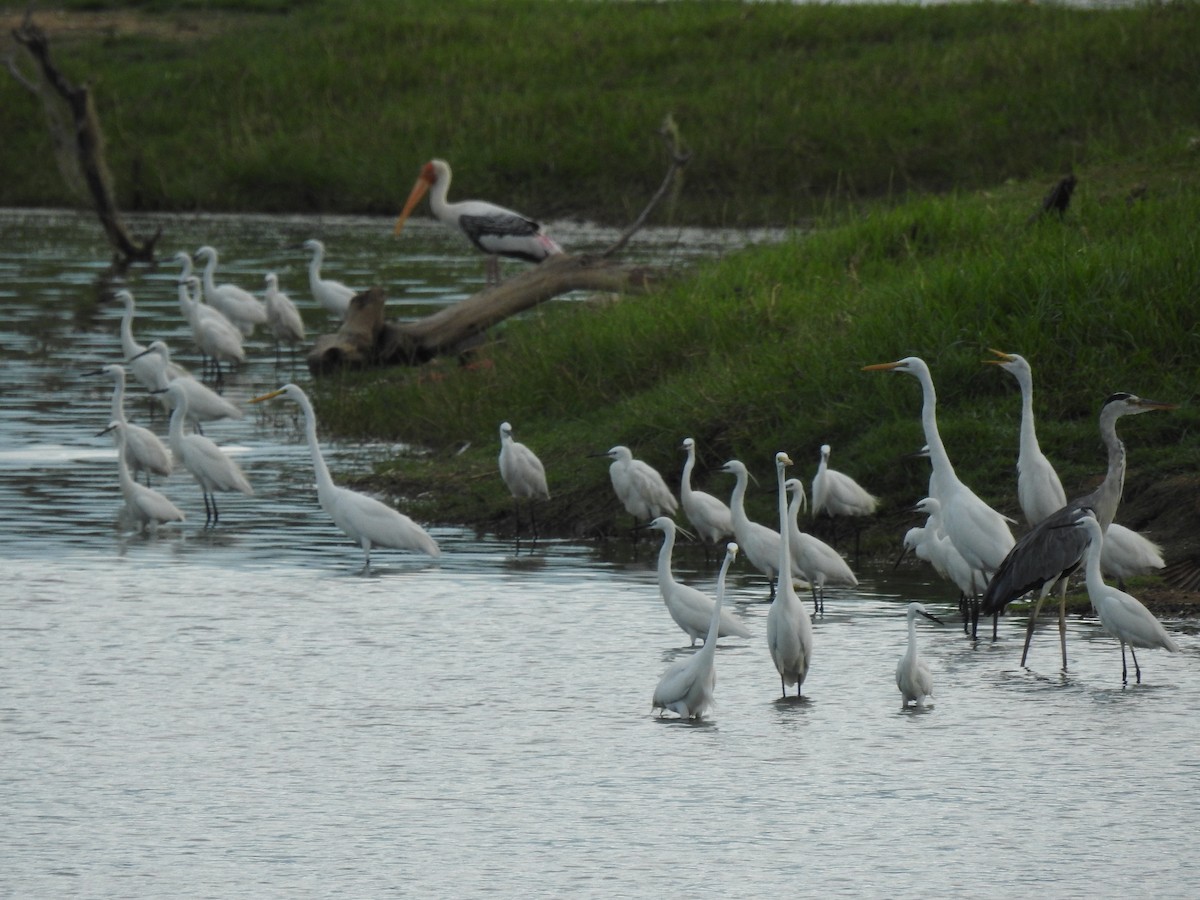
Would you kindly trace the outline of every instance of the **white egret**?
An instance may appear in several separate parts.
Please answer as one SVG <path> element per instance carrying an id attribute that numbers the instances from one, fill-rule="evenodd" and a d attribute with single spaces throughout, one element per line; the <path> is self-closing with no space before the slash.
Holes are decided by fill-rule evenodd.
<path id="1" fill-rule="evenodd" d="M 264 300 L 267 313 L 267 325 L 276 343 L 276 363 L 279 359 L 279 346 L 286 343 L 292 350 L 294 361 L 295 346 L 304 342 L 306 337 L 304 322 L 297 308 L 290 298 L 278 288 L 278 279 L 276 273 L 270 272 L 264 276 L 265 284 Z"/>
<path id="2" fill-rule="evenodd" d="M 767 642 L 771 657 L 780 676 L 783 699 L 787 698 L 787 685 L 796 684 L 798 698 L 801 694 L 803 681 L 809 669 L 812 651 L 812 629 L 809 614 L 797 596 L 790 577 L 779 577 L 778 587 L 767 617 Z M 787 531 L 788 513 L 785 484 L 785 468 L 792 463 L 786 452 L 778 452 L 776 456 L 777 486 L 780 534 Z M 779 555 L 777 569 L 781 574 L 791 571 L 790 541 L 778 540 Z"/>
<path id="3" fill-rule="evenodd" d="M 184 515 L 175 504 L 158 491 L 138 483 L 131 476 L 127 463 L 128 446 L 127 441 L 128 423 L 115 419 L 101 434 L 113 432 L 118 452 L 118 472 L 120 489 L 127 508 L 138 524 L 139 530 L 162 523 L 180 521 L 184 520 Z"/>
<path id="4" fill-rule="evenodd" d="M 1032 401 L 1033 390 L 1031 366 L 1022 356 L 992 349 L 997 359 L 984 360 L 984 364 L 995 364 L 1012 374 L 1019 384 L 1022 400 L 1018 463 L 1018 499 L 1028 524 L 1032 527 L 1067 504 L 1066 495 L 1057 472 L 1041 450 L 1036 434 Z M 1128 578 L 1152 573 L 1165 567 L 1160 547 L 1135 531 L 1113 521 L 1105 531 L 1101 561 L 1101 572 L 1116 579 L 1123 590 Z"/>
<path id="5" fill-rule="evenodd" d="M 1120 641 L 1122 653 L 1122 682 L 1127 684 L 1127 666 L 1125 658 L 1125 645 L 1129 645 L 1135 666 L 1137 684 L 1141 682 L 1140 669 L 1134 648 L 1162 648 L 1170 652 L 1178 652 L 1180 648 L 1153 614 L 1136 598 L 1104 583 L 1101 572 L 1101 552 L 1105 537 L 1102 526 L 1091 510 L 1085 510 L 1073 527 L 1083 532 L 1089 542 L 1085 572 L 1088 594 L 1104 629 Z"/>
<path id="6" fill-rule="evenodd" d="M 677 526 L 673 520 L 663 515 L 654 519 L 647 527 L 661 531 L 664 536 L 658 559 L 657 570 L 658 584 L 663 601 L 673 620 L 690 637 L 692 645 L 708 631 L 713 607 L 713 601 L 700 590 L 675 580 L 672 571 L 672 553 L 676 538 Z M 750 637 L 750 631 L 727 609 L 720 616 L 720 628 L 717 637 Z"/>
<path id="7" fill-rule="evenodd" d="M 183 377 L 188 375 L 185 369 L 170 363 L 169 358 L 152 357 L 147 355 L 148 347 L 137 342 L 133 336 L 132 323 L 136 313 L 136 305 L 132 293 L 127 290 L 116 291 L 114 299 L 123 304 L 123 313 L 120 325 L 120 340 L 125 363 L 129 372 L 147 391 L 154 392 L 165 389 L 167 381 L 174 377 Z"/>
<path id="8" fill-rule="evenodd" d="M 674 515 L 678 507 L 678 503 L 659 472 L 643 461 L 633 457 L 629 447 L 617 445 L 602 455 L 614 460 L 609 468 L 610 479 L 615 492 L 626 511 L 640 523 L 663 515 Z"/>
<path id="9" fill-rule="evenodd" d="M 315 301 L 331 315 L 341 319 L 345 318 L 350 302 L 357 292 L 339 281 L 321 278 L 321 269 L 325 252 L 324 244 L 315 238 L 304 241 L 303 248 L 313 254 L 308 267 L 310 290 Z"/>
<path id="10" fill-rule="evenodd" d="M 932 674 L 927 664 L 920 658 L 916 638 L 916 616 L 919 614 L 941 625 L 941 620 L 930 614 L 920 602 L 910 602 L 907 607 L 908 644 L 906 651 L 897 664 L 895 676 L 897 686 L 902 695 L 902 708 L 907 708 L 910 702 L 915 702 L 918 708 L 924 708 L 925 698 L 933 695 L 933 683 Z"/>
<path id="11" fill-rule="evenodd" d="M 534 452 L 524 444 L 515 440 L 512 435 L 512 425 L 504 421 L 499 427 L 501 448 L 498 459 L 499 471 L 514 500 L 515 532 L 520 535 L 520 521 L 519 504 L 521 499 L 529 499 L 531 526 L 536 540 L 537 530 L 533 504 L 535 500 L 548 500 L 550 496 L 544 466 Z"/>
<path id="12" fill-rule="evenodd" d="M 907 357 L 895 362 L 865 366 L 865 371 L 891 371 L 912 375 L 922 386 L 922 425 L 932 467 L 928 494 L 941 503 L 943 529 L 954 546 L 976 573 L 978 583 L 983 584 L 999 567 L 1014 543 L 1007 518 L 990 507 L 958 478 L 941 438 L 936 419 L 936 393 L 928 365 L 919 357 Z M 976 633 L 979 610 L 978 604 L 972 600 L 969 604 L 972 636 Z"/>
<path id="13" fill-rule="evenodd" d="M 701 539 L 707 545 L 717 543 L 734 534 L 731 510 L 725 503 L 713 495 L 703 491 L 693 489 L 691 479 L 696 460 L 696 450 L 694 438 L 688 437 L 683 440 L 682 447 L 687 457 L 682 471 L 680 501 L 685 514 Z"/>
<path id="14" fill-rule="evenodd" d="M 744 499 L 748 484 L 749 473 L 744 463 L 736 459 L 726 462 L 719 471 L 734 475 L 736 480 L 731 496 L 730 509 L 735 538 L 744 557 L 757 569 L 770 580 L 770 600 L 774 600 L 777 592 L 780 552 L 780 533 L 766 526 L 750 520 L 745 509 Z"/>
<path id="15" fill-rule="evenodd" d="M 244 417 L 244 412 L 236 405 L 194 378 L 172 378 L 160 388 L 153 390 L 152 393 L 165 394 L 169 385 L 177 385 L 180 392 L 184 393 L 188 399 L 188 417 L 192 424 L 198 426 L 203 422 L 218 420 L 225 418 L 240 419 Z M 149 358 L 157 356 L 164 364 L 166 371 L 170 368 L 170 350 L 163 341 L 153 341 L 140 358 Z"/>
<path id="16" fill-rule="evenodd" d="M 941 504 L 934 498 L 924 498 L 916 506 L 917 510 L 927 515 L 925 526 L 909 529 L 904 538 L 905 549 L 911 549 L 917 557 L 930 563 L 939 575 L 956 586 L 960 592 L 960 610 L 973 597 L 981 592 L 984 586 L 978 579 L 979 575 L 963 558 L 945 534 L 941 522 Z M 964 632 L 969 629 L 964 616 Z"/>
<path id="17" fill-rule="evenodd" d="M 826 585 L 857 587 L 858 581 L 849 565 L 833 547 L 799 528 L 798 517 L 805 498 L 803 482 L 795 478 L 785 481 L 785 487 L 792 495 L 788 518 L 788 531 L 792 564 L 810 584 L 814 603 L 814 612 L 824 613 L 824 591 Z"/>
<path id="18" fill-rule="evenodd" d="M 297 403 L 305 416 L 305 429 L 317 482 L 318 503 L 345 534 L 361 546 L 364 553 L 363 575 L 369 574 L 371 548 L 376 547 L 418 551 L 435 558 L 440 556 L 440 549 L 431 536 L 409 517 L 375 498 L 335 485 L 323 457 L 318 440 L 315 411 L 301 387 L 289 383 L 272 392 L 253 398 L 250 402 L 257 403 L 283 396 Z"/>
<path id="19" fill-rule="evenodd" d="M 114 379 L 114 389 L 111 402 L 110 420 L 123 427 L 108 429 L 116 432 L 116 439 L 124 444 L 127 464 L 135 477 L 140 472 L 168 477 L 173 470 L 173 462 L 169 450 L 154 432 L 141 426 L 128 422 L 124 410 L 124 396 L 126 385 L 126 373 L 124 367 L 118 364 L 109 364 L 87 375 L 109 374 Z"/>
<path id="20" fill-rule="evenodd" d="M 204 260 L 203 281 L 203 290 L 206 304 L 220 311 L 247 336 L 252 334 L 256 326 L 267 322 L 267 312 L 265 307 L 252 293 L 232 284 L 216 285 L 214 276 L 218 261 L 218 253 L 212 246 L 203 246 L 196 251 L 196 260 Z"/>
<path id="21" fill-rule="evenodd" d="M 684 718 L 700 718 L 712 706 L 715 683 L 715 648 L 722 618 L 727 572 L 738 552 L 736 543 L 729 543 L 718 575 L 716 601 L 713 605 L 706 639 L 702 648 L 687 658 L 674 662 L 661 677 L 652 697 L 652 709 L 660 709 L 660 715 L 669 710 Z"/>
<path id="22" fill-rule="evenodd" d="M 836 522 L 839 517 L 859 518 L 874 515 L 879 505 L 879 499 L 868 492 L 849 475 L 827 467 L 832 447 L 824 443 L 820 448 L 820 458 L 817 472 L 812 481 L 812 508 L 811 515 L 815 519 L 822 515 L 829 516 L 833 538 L 836 544 Z M 858 552 L 859 529 L 856 529 L 856 557 Z"/>
<path id="23" fill-rule="evenodd" d="M 394 234 L 399 234 L 412 211 L 431 187 L 430 208 L 435 218 L 447 226 L 460 231 L 476 248 L 488 256 L 488 283 L 499 281 L 498 255 L 538 263 L 550 256 L 564 252 L 560 246 L 543 233 L 539 223 L 511 210 L 487 202 L 472 200 L 451 203 L 446 200 L 452 175 L 449 163 L 436 158 L 424 166 L 394 226 Z"/>
<path id="24" fill-rule="evenodd" d="M 218 310 L 204 304 L 191 293 L 200 285 L 196 276 L 190 276 L 178 282 L 178 300 L 181 312 L 189 324 L 195 344 L 205 360 L 212 359 L 218 382 L 222 380 L 221 362 L 237 365 L 245 361 L 242 332 Z M 186 254 L 181 253 L 176 255 L 190 260 Z"/>
<path id="25" fill-rule="evenodd" d="M 1119 392 L 1106 399 L 1100 411 L 1099 428 L 1107 453 L 1107 472 L 1101 484 L 1091 492 L 1075 499 L 1037 524 L 1016 543 L 992 578 L 982 598 L 982 613 L 997 614 L 1011 601 L 1030 591 L 1039 592 L 1034 610 L 1028 622 L 1021 663 L 1025 664 L 1035 625 L 1043 600 L 1056 583 L 1060 583 L 1059 627 L 1063 669 L 1067 669 L 1065 614 L 1066 581 L 1082 562 L 1088 543 L 1086 535 L 1080 530 L 1062 526 L 1073 525 L 1080 509 L 1093 509 L 1103 531 L 1110 527 L 1121 498 L 1126 468 L 1126 450 L 1116 431 L 1118 418 L 1156 410 L 1176 409 L 1176 405 L 1140 398 L 1127 392 Z"/>
<path id="26" fill-rule="evenodd" d="M 168 384 L 166 392 L 173 406 L 169 429 L 169 443 L 175 458 L 191 473 L 201 488 L 206 510 L 206 527 L 217 524 L 219 515 L 214 493 L 237 491 L 247 495 L 253 495 L 253 489 L 239 466 L 210 439 L 200 434 L 184 434 L 184 421 L 189 418 L 190 394 L 185 380 L 175 379 Z"/>

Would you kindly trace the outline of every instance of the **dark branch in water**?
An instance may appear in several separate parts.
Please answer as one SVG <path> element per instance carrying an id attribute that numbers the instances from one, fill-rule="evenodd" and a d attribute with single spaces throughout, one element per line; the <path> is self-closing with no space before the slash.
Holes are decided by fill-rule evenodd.
<path id="1" fill-rule="evenodd" d="M 50 57 L 49 43 L 44 31 L 32 21 L 31 15 L 27 13 L 21 25 L 13 30 L 13 36 L 36 60 L 46 81 L 69 108 L 73 122 L 76 155 L 83 178 L 92 197 L 96 211 L 110 243 L 119 255 L 119 261 L 123 266 L 135 261 L 154 262 L 154 246 L 161 235 L 161 228 L 149 239 L 139 242 L 130 236 L 124 225 L 112 191 L 112 179 L 105 158 L 103 135 L 88 86 L 76 86 L 55 66 Z M 51 102 L 32 81 L 20 75 L 14 60 L 8 59 L 8 68 L 17 80 L 47 103 Z"/>

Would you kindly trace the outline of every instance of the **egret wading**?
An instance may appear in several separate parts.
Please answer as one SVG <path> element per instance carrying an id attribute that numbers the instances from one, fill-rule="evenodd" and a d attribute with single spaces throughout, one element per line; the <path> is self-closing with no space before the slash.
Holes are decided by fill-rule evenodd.
<path id="1" fill-rule="evenodd" d="M 163 523 L 182 521 L 185 515 L 176 505 L 160 492 L 138 483 L 131 477 L 127 464 L 127 434 L 129 426 L 122 421 L 114 420 L 100 435 L 112 432 L 118 449 L 118 468 L 119 486 L 129 513 L 137 523 L 140 530 Z"/>
<path id="2" fill-rule="evenodd" d="M 1101 525 L 1091 510 L 1085 509 L 1073 527 L 1084 534 L 1088 544 L 1085 574 L 1088 594 L 1105 630 L 1120 642 L 1122 654 L 1122 683 L 1127 684 L 1127 668 L 1124 646 L 1129 645 L 1135 666 L 1136 680 L 1140 685 L 1141 673 L 1134 648 L 1162 648 L 1170 652 L 1178 652 L 1180 648 L 1153 614 L 1137 599 L 1125 592 L 1104 583 L 1101 572 L 1102 548 L 1105 538 Z"/>
<path id="3" fill-rule="evenodd" d="M 202 422 L 213 421 L 226 418 L 239 419 L 245 417 L 242 409 L 205 385 L 191 377 L 167 379 L 162 386 L 150 392 L 167 397 L 166 387 L 174 384 L 187 398 L 188 419 L 199 431 Z M 163 341 L 153 341 L 140 358 L 149 358 L 156 357 L 161 361 L 163 373 L 170 371 L 170 350 Z"/>
<path id="4" fill-rule="evenodd" d="M 274 339 L 276 354 L 276 365 L 280 358 L 279 352 L 282 344 L 290 347 L 294 364 L 296 346 L 305 342 L 306 332 L 302 317 L 292 300 L 283 292 L 279 290 L 277 274 L 269 271 L 264 277 L 265 284 L 264 299 L 267 315 L 267 326 Z"/>
<path id="5" fill-rule="evenodd" d="M 663 532 L 663 542 L 658 556 L 657 575 L 659 588 L 664 604 L 672 618 L 690 639 L 692 646 L 708 632 L 713 606 L 712 600 L 700 590 L 675 580 L 672 571 L 672 553 L 676 538 L 677 526 L 673 520 L 663 515 L 654 519 L 647 527 Z M 750 632 L 729 610 L 720 613 L 720 627 L 716 637 L 732 636 L 750 638 Z"/>
<path id="6" fill-rule="evenodd" d="M 501 448 L 498 459 L 501 477 L 514 499 L 515 534 L 520 537 L 520 499 L 528 499 L 529 503 L 531 530 L 536 541 L 537 534 L 534 500 L 549 500 L 550 496 L 544 466 L 534 452 L 524 444 L 514 439 L 512 425 L 504 421 L 499 427 Z"/>
<path id="7" fill-rule="evenodd" d="M 902 708 L 907 708 L 910 702 L 914 702 L 919 709 L 925 706 L 925 698 L 933 695 L 933 681 L 932 674 L 927 664 L 920 658 L 916 638 L 916 618 L 919 614 L 941 625 L 941 620 L 930 614 L 921 603 L 911 602 L 907 607 L 908 642 L 906 651 L 897 664 L 895 676 L 897 686 L 902 695 Z"/>
<path id="8" fill-rule="evenodd" d="M 789 508 L 788 531 L 792 564 L 810 584 L 814 603 L 814 613 L 823 613 L 825 585 L 857 587 L 859 582 L 847 562 L 833 547 L 799 528 L 798 519 L 805 497 L 803 482 L 793 477 L 785 482 L 785 487 L 792 496 Z"/>
<path id="9" fill-rule="evenodd" d="M 151 473 L 166 477 L 173 471 L 173 461 L 167 447 L 155 433 L 144 427 L 128 422 L 124 410 L 124 397 L 126 385 L 126 375 L 124 367 L 118 364 L 108 364 L 97 370 L 84 374 L 91 376 L 106 374 L 113 378 L 114 386 L 109 417 L 112 424 L 109 428 L 117 433 L 117 440 L 124 444 L 126 461 L 134 477 L 140 472 L 145 472 L 148 484 Z"/>
<path id="10" fill-rule="evenodd" d="M 682 471 L 680 500 L 684 513 L 705 546 L 706 560 L 709 545 L 714 545 L 734 534 L 731 510 L 724 502 L 711 494 L 692 488 L 692 476 L 696 461 L 696 447 L 694 439 L 688 437 L 683 440 L 682 447 L 686 454 L 686 460 Z"/>
<path id="11" fill-rule="evenodd" d="M 299 404 L 305 418 L 305 430 L 317 482 L 317 492 L 319 504 L 343 532 L 362 548 L 364 555 L 363 575 L 369 574 L 371 548 L 378 547 L 417 551 L 435 558 L 440 556 L 439 546 L 424 529 L 410 518 L 377 499 L 336 485 L 333 481 L 320 449 L 317 433 L 315 411 L 301 387 L 289 383 L 276 390 L 252 399 L 251 404 L 267 401 L 283 396 Z"/>
<path id="12" fill-rule="evenodd" d="M 831 539 L 836 547 L 836 526 L 838 518 L 861 518 L 873 515 L 878 508 L 879 499 L 868 492 L 850 476 L 828 467 L 831 448 L 827 443 L 820 446 L 820 458 L 817 472 L 812 481 L 812 517 L 816 519 L 823 515 L 829 517 L 831 528 Z M 859 544 L 861 529 L 855 527 L 855 553 L 857 561 L 860 551 Z"/>
<path id="13" fill-rule="evenodd" d="M 394 226 L 394 234 L 400 233 L 407 219 L 426 192 L 430 192 L 430 208 L 435 218 L 448 227 L 458 230 L 479 250 L 487 255 L 487 275 L 489 284 L 499 282 L 499 256 L 539 263 L 552 255 L 561 254 L 563 249 L 544 233 L 539 223 L 512 210 L 483 201 L 471 200 L 449 203 L 447 197 L 452 175 L 449 163 L 435 158 L 424 166 Z"/>
<path id="14" fill-rule="evenodd" d="M 128 372 L 150 393 L 161 392 L 171 378 L 189 376 L 186 370 L 170 363 L 169 357 L 151 356 L 147 354 L 148 346 L 138 343 L 133 336 L 132 324 L 136 314 L 136 305 L 132 293 L 126 290 L 120 290 L 114 295 L 114 299 L 123 305 L 123 313 L 120 325 L 120 341 L 125 364 L 128 368 Z M 165 410 L 167 401 L 164 396 L 159 401 Z"/>
<path id="15" fill-rule="evenodd" d="M 727 572 L 738 552 L 736 543 L 729 543 L 718 575 L 716 601 L 713 605 L 706 639 L 702 648 L 689 657 L 674 662 L 661 677 L 652 697 L 652 709 L 660 709 L 660 716 L 669 710 L 684 718 L 700 718 L 712 706 L 715 683 L 715 648 L 723 612 L 722 608 L 725 594 Z"/>
<path id="16" fill-rule="evenodd" d="M 787 699 L 787 685 L 796 684 L 797 697 L 801 696 L 803 682 L 809 670 L 812 651 L 812 628 L 809 614 L 797 596 L 791 578 L 786 575 L 791 571 L 790 544 L 789 540 L 778 540 L 779 556 L 777 566 L 781 575 L 767 618 L 767 644 L 773 662 L 780 676 L 782 699 Z M 785 470 L 792 462 L 786 453 L 780 452 L 775 455 L 780 533 L 786 534 L 788 526 L 788 508 L 785 484 Z"/>
<path id="17" fill-rule="evenodd" d="M 267 314 L 265 306 L 250 292 L 234 284 L 215 284 L 215 273 L 218 263 L 218 253 L 212 246 L 203 246 L 196 251 L 196 260 L 204 262 L 202 281 L 205 302 L 222 313 L 242 331 L 243 335 L 249 336 L 253 333 L 256 326 L 267 323 Z"/>
<path id="18" fill-rule="evenodd" d="M 1063 671 L 1067 670 L 1065 614 L 1066 581 L 1082 562 L 1088 543 L 1087 535 L 1079 529 L 1061 527 L 1074 524 L 1080 510 L 1087 508 L 1093 510 L 1103 532 L 1111 525 L 1121 498 L 1126 468 L 1126 450 L 1116 431 L 1116 424 L 1121 417 L 1157 410 L 1175 410 L 1176 405 L 1141 398 L 1122 391 L 1106 399 L 1099 413 L 1099 428 L 1107 453 L 1108 465 L 1105 478 L 1095 490 L 1073 500 L 1041 521 L 1018 541 L 1002 562 L 983 595 L 982 612 L 991 616 L 1003 611 L 1007 604 L 1029 591 L 1038 591 L 1034 610 L 1028 622 L 1021 664 L 1025 664 L 1037 617 L 1044 599 L 1056 583 L 1060 583 L 1059 628 Z"/>
<path id="19" fill-rule="evenodd" d="M 356 291 L 339 281 L 322 278 L 321 272 L 325 251 L 324 244 L 315 238 L 304 241 L 303 248 L 312 254 L 308 269 L 310 290 L 315 301 L 333 317 L 344 319 Z"/>
<path id="20" fill-rule="evenodd" d="M 199 281 L 194 275 L 180 280 L 177 287 L 180 310 L 189 325 L 193 338 L 193 342 L 201 354 L 205 372 L 211 366 L 214 371 L 215 380 L 219 383 L 223 380 L 222 363 L 227 363 L 231 366 L 242 364 L 245 360 L 242 332 L 219 311 L 202 303 L 198 296 Z M 177 254 L 190 261 L 186 254 Z"/>

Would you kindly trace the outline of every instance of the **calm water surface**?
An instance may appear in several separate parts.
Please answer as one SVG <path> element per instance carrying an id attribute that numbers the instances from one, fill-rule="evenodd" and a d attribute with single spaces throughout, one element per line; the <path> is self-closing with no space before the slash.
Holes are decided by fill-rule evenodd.
<path id="1" fill-rule="evenodd" d="M 658 598 L 650 549 L 548 542 L 518 557 L 509 541 L 433 524 L 442 560 L 377 550 L 373 578 L 356 577 L 362 558 L 316 504 L 308 453 L 287 403 L 207 429 L 245 468 L 257 495 L 221 496 L 222 524 L 206 532 L 198 488 L 185 472 L 157 485 L 185 510 L 189 521 L 144 537 L 121 529 L 114 451 L 106 436 L 110 383 L 81 373 L 120 356 L 115 309 L 84 317 L 108 254 L 86 215 L 0 213 L 0 572 L 1 893 L 13 896 L 676 896 L 1194 896 L 1200 873 L 1189 840 L 1200 828 L 1197 714 L 1200 709 L 1200 644 L 1190 623 L 1171 623 L 1183 653 L 1144 652 L 1145 684 L 1121 689 L 1118 646 L 1089 621 L 1071 621 L 1072 674 L 1061 676 L 1053 633 L 1038 635 L 1028 671 L 1017 666 L 1024 623 L 1003 621 L 999 641 L 973 648 L 954 625 L 921 627 L 919 637 L 938 684 L 932 709 L 901 712 L 892 673 L 905 644 L 904 603 L 919 598 L 952 620 L 952 595 L 922 571 L 863 570 L 858 592 L 831 592 L 816 631 L 805 701 L 783 703 L 765 644 L 764 584 L 739 563 L 729 595 L 755 637 L 720 644 L 716 711 L 700 725 L 653 717 L 649 697 L 664 667 L 689 650 Z M 380 282 L 415 314 L 470 293 L 483 276 L 480 260 L 430 224 L 394 241 L 384 220 L 196 217 L 163 220 L 165 255 L 211 242 L 221 250 L 225 277 L 257 290 L 268 268 L 303 306 L 313 333 L 325 323 L 308 296 L 300 240 L 317 235 L 328 243 L 326 274 L 359 286 Z M 138 340 L 164 339 L 192 366 L 170 268 L 136 277 Z M 645 258 L 679 262 L 729 246 L 730 235 L 658 233 L 644 243 Z M 289 379 L 260 339 L 225 393 L 241 401 Z M 394 447 L 325 444 L 334 473 L 362 472 Z M 716 568 L 685 547 L 676 560 L 680 577 L 711 590 Z M 602 246 L 610 234 L 567 224 L 553 230 L 566 246 Z M 127 401 L 130 418 L 166 432 L 136 386 Z"/>

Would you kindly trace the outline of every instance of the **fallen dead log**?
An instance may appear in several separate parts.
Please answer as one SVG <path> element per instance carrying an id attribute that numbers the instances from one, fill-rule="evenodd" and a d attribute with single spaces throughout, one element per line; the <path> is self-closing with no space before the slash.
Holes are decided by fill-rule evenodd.
<path id="1" fill-rule="evenodd" d="M 562 254 L 554 256 L 537 266 L 415 322 L 394 322 L 385 320 L 386 294 L 377 286 L 355 296 L 340 329 L 334 334 L 319 336 L 307 357 L 308 368 L 315 376 L 339 370 L 401 365 L 416 366 L 440 355 L 456 355 L 473 344 L 493 325 L 552 298 L 578 290 L 611 293 L 643 293 L 666 278 L 664 271 L 653 267 L 625 265 L 598 256 Z"/>

